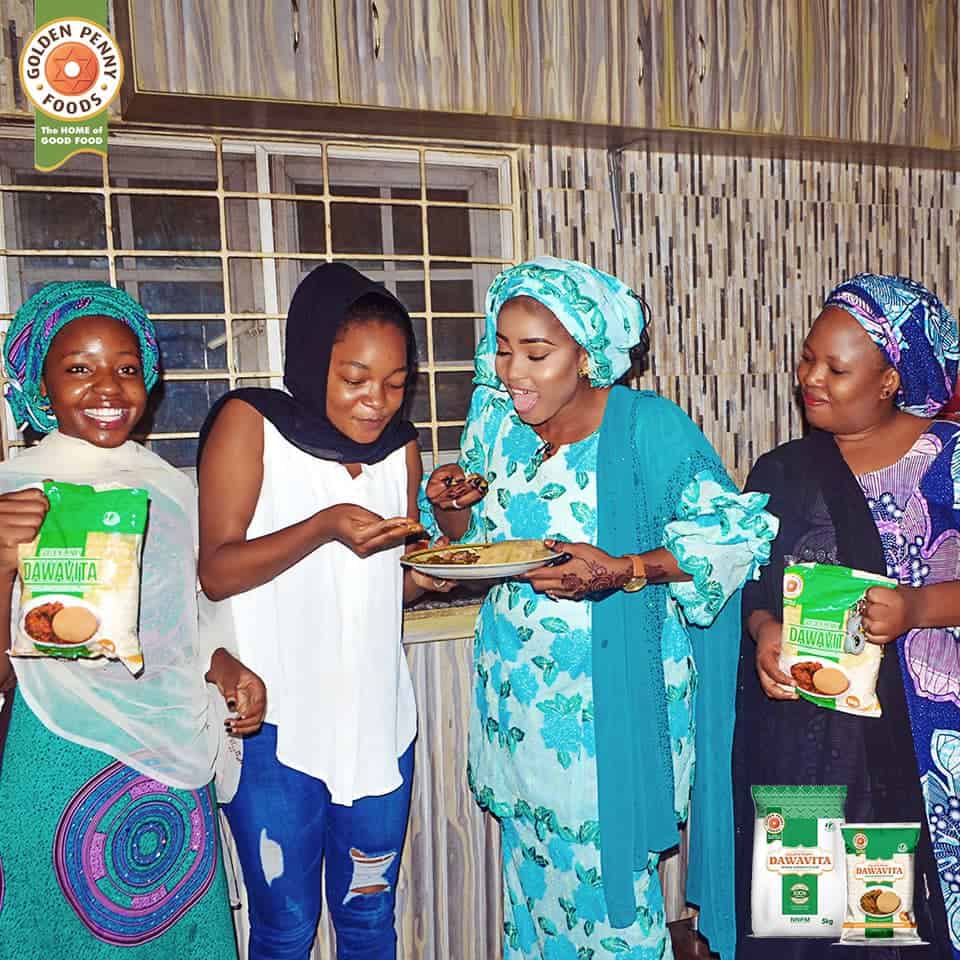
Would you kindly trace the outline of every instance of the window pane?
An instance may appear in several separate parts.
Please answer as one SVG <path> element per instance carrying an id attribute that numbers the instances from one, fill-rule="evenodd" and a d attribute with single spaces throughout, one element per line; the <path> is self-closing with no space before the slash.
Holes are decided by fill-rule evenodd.
<path id="1" fill-rule="evenodd" d="M 19 308 L 25 300 L 47 283 L 54 281 L 93 280 L 105 282 L 109 281 L 108 263 L 106 257 L 45 257 L 5 256 L 0 258 L 0 270 L 5 265 L 11 312 Z"/>
<path id="2" fill-rule="evenodd" d="M 140 425 L 141 429 L 146 428 L 146 432 L 169 433 L 199 430 L 212 404 L 229 389 L 228 381 L 224 380 L 183 381 L 166 379 L 159 384 L 150 395 L 147 411 Z"/>
<path id="3" fill-rule="evenodd" d="M 279 372 L 282 367 L 282 342 L 284 321 L 276 319 L 264 320 L 233 320 L 231 327 L 233 342 L 233 361 L 237 371 L 246 372 Z"/>
<path id="4" fill-rule="evenodd" d="M 427 374 L 421 373 L 415 378 L 415 382 L 411 387 L 411 396 L 408 402 L 409 417 L 415 422 L 421 423 L 430 421 L 429 387 L 429 378 Z"/>
<path id="5" fill-rule="evenodd" d="M 473 388 L 471 372 L 438 372 L 435 377 L 437 401 L 437 420 L 465 420 Z"/>
<path id="6" fill-rule="evenodd" d="M 512 203 L 510 163 L 506 157 L 490 157 L 490 164 L 475 165 L 476 161 L 468 155 L 452 152 L 428 151 L 426 155 L 426 172 L 428 188 L 458 188 L 466 191 L 471 202 L 508 204 Z"/>
<path id="7" fill-rule="evenodd" d="M 420 185 L 419 155 L 416 151 L 385 149 L 367 151 L 331 146 L 328 150 L 328 166 L 330 178 L 330 193 L 341 196 L 353 195 L 376 196 L 382 195 L 380 191 L 395 187 L 413 189 L 419 197 Z"/>
<path id="8" fill-rule="evenodd" d="M 5 192 L 0 195 L 3 205 L 2 219 L 6 229 L 6 247 L 12 249 L 105 249 L 106 239 L 103 196 L 82 193 L 42 192 L 17 193 Z"/>
<path id="9" fill-rule="evenodd" d="M 139 301 L 150 314 L 179 313 L 223 313 L 224 307 L 221 262 L 210 258 L 121 257 L 117 262 L 117 284 Z"/>
<path id="10" fill-rule="evenodd" d="M 417 356 L 421 364 L 426 363 L 427 359 L 427 347 L 426 320 L 421 317 L 413 317 L 412 321 L 417 347 Z"/>
<path id="11" fill-rule="evenodd" d="M 214 197 L 151 195 L 115 195 L 112 199 L 114 245 L 122 249 L 172 250 L 196 251 L 203 250 L 219 250 L 221 246 L 218 200 Z"/>
<path id="12" fill-rule="evenodd" d="M 274 236 L 275 248 L 280 251 L 318 253 L 327 253 L 326 226 L 326 215 L 323 203 L 314 201 L 291 202 L 285 201 L 275 201 L 273 205 L 274 217 Z"/>
<path id="13" fill-rule="evenodd" d="M 301 156 L 281 154 L 271 154 L 269 161 L 271 192 L 280 193 L 298 193 L 314 195 L 322 195 L 324 191 L 322 158 L 318 150 L 313 156 Z"/>
<path id="14" fill-rule="evenodd" d="M 32 137 L 27 139 L 0 137 L 0 183 L 13 184 L 34 184 L 48 187 L 63 186 L 86 186 L 103 187 L 103 164 L 101 157 L 91 154 L 79 154 L 71 158 L 68 164 L 55 171 L 40 173 L 34 168 L 34 143 Z"/>
<path id="15" fill-rule="evenodd" d="M 439 449 L 443 452 L 450 452 L 454 453 L 453 460 L 459 455 L 461 438 L 463 426 L 452 426 L 438 427 L 438 441 Z"/>
<path id="16" fill-rule="evenodd" d="M 229 262 L 229 272 L 231 304 L 233 312 L 248 313 L 261 313 L 266 311 L 264 291 L 263 271 L 271 266 L 258 259 L 250 258 L 231 258 Z M 285 299 L 281 291 L 280 300 L 280 311 L 285 310 L 289 297 Z M 278 276 L 282 268 L 288 269 L 289 261 L 278 261 Z"/>
<path id="17" fill-rule="evenodd" d="M 474 209 L 462 207 L 429 207 L 428 214 L 429 247 L 432 255 L 464 257 L 492 257 L 508 259 L 513 257 L 513 229 L 512 214 L 505 211 Z"/>
<path id="18" fill-rule="evenodd" d="M 261 239 L 259 209 L 259 201 L 251 199 L 237 199 L 227 197 L 224 204 L 227 224 L 227 245 L 230 250 L 250 251 L 259 250 Z"/>
<path id="19" fill-rule="evenodd" d="M 160 320 L 155 322 L 161 353 L 163 370 L 167 372 L 183 369 L 210 369 L 226 372 L 226 328 L 223 320 Z"/>
<path id="20" fill-rule="evenodd" d="M 149 188 L 202 189 L 215 190 L 217 186 L 217 173 L 216 154 L 211 141 L 205 141 L 207 148 L 188 149 L 168 147 L 155 143 L 144 146 L 135 146 L 123 144 L 111 144 L 109 149 L 108 166 L 111 185 L 122 187 L 128 186 Z"/>
<path id="21" fill-rule="evenodd" d="M 331 208 L 331 235 L 333 252 L 338 253 L 384 253 L 384 224 L 381 206 L 376 204 L 332 203 Z"/>
<path id="22" fill-rule="evenodd" d="M 438 361 L 452 361 L 471 362 L 474 356 L 477 339 L 475 324 L 483 322 L 469 318 L 451 318 L 433 317 L 433 333 L 434 359 Z"/>
<path id="23" fill-rule="evenodd" d="M 484 314 L 486 292 L 495 277 L 502 269 L 501 265 L 482 264 L 448 263 L 441 261 L 431 262 L 431 291 L 433 312 Z"/>

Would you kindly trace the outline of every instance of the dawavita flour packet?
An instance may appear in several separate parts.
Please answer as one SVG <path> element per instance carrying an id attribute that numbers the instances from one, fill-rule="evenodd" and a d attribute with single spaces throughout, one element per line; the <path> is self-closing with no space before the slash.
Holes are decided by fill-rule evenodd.
<path id="1" fill-rule="evenodd" d="M 11 656 L 80 659 L 104 657 L 120 660 L 134 675 L 144 667 L 138 633 L 141 551 L 148 510 L 147 490 L 124 488 L 98 490 L 94 487 L 47 481 L 42 485 L 50 507 L 35 541 L 19 546 L 20 601 L 12 643 Z"/>
<path id="2" fill-rule="evenodd" d="M 843 843 L 840 830 L 846 793 L 846 786 L 790 786 L 760 785 L 752 788 L 756 814 L 754 836 L 751 897 L 752 931 L 756 937 L 839 937 L 844 917 Z"/>
<path id="3" fill-rule="evenodd" d="M 871 587 L 895 588 L 898 584 L 892 579 L 838 565 L 807 563 L 787 566 L 784 573 L 783 592 L 784 599 L 781 668 L 793 678 L 797 695 L 820 707 L 863 717 L 880 717 L 882 712 L 875 687 L 884 650 L 879 645 L 867 642 L 862 625 L 864 596 Z"/>
<path id="4" fill-rule="evenodd" d="M 850 823 L 842 827 L 846 858 L 847 893 L 846 914 L 840 939 L 845 943 L 885 943 L 897 945 L 920 942 L 913 907 L 914 861 L 920 830 L 919 823 L 859 824 Z"/>

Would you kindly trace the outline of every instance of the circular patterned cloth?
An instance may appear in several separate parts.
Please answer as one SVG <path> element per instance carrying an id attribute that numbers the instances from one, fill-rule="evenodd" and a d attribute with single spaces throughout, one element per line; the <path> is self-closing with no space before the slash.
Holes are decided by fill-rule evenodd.
<path id="1" fill-rule="evenodd" d="M 208 789 L 186 791 L 172 788 L 115 762 L 87 782 L 71 799 L 60 819 L 54 842 L 54 864 L 60 887 L 83 923 L 102 941 L 123 946 L 139 945 L 160 936 L 202 897 L 215 877 L 218 849 L 214 806 Z"/>

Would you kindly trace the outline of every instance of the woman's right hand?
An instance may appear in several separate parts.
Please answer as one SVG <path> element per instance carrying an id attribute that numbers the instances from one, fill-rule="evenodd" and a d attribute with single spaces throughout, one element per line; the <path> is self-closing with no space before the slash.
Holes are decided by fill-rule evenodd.
<path id="1" fill-rule="evenodd" d="M 485 479 L 478 474 L 466 475 L 458 464 L 447 464 L 436 468 L 432 473 L 427 483 L 426 492 L 428 498 L 435 508 L 444 511 L 457 511 L 467 509 L 479 502 L 485 497 L 488 487 Z"/>
<path id="2" fill-rule="evenodd" d="M 398 546 L 413 536 L 422 535 L 425 531 L 419 523 L 407 517 L 397 517 L 385 519 L 373 512 L 355 504 L 339 504 L 319 512 L 317 516 L 322 518 L 328 526 L 330 537 L 338 541 L 363 559 L 378 552 Z"/>
<path id="3" fill-rule="evenodd" d="M 18 545 L 32 542 L 37 535 L 49 508 L 49 501 L 40 489 L 31 488 L 0 495 L 0 574 L 8 574 L 12 576 L 17 571 L 19 558 Z"/>
<path id="4" fill-rule="evenodd" d="M 761 626 L 756 639 L 755 665 L 761 687 L 768 698 L 776 700 L 797 700 L 798 696 L 794 690 L 794 680 L 780 668 L 780 658 L 782 646 L 782 624 L 774 619 L 769 619 Z"/>

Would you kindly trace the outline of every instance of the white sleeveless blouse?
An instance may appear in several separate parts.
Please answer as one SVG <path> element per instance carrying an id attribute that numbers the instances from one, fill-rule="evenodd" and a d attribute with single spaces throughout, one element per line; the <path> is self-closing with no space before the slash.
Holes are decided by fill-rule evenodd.
<path id="1" fill-rule="evenodd" d="M 337 541 L 322 546 L 271 582 L 231 598 L 240 659 L 263 678 L 267 688 L 268 707 L 266 721 L 278 727 L 277 756 L 281 763 L 325 781 L 335 803 L 349 805 L 358 798 L 388 794 L 402 783 L 397 761 L 415 737 L 417 721 L 413 689 L 401 642 L 403 581 L 399 547 L 362 559 Z M 271 423 L 264 419 L 263 484 L 247 537 L 251 540 L 298 523 L 318 511 L 342 503 L 358 504 L 384 517 L 404 516 L 407 511 L 407 468 L 403 447 L 352 479 L 342 464 L 316 459 L 287 442 Z"/>

